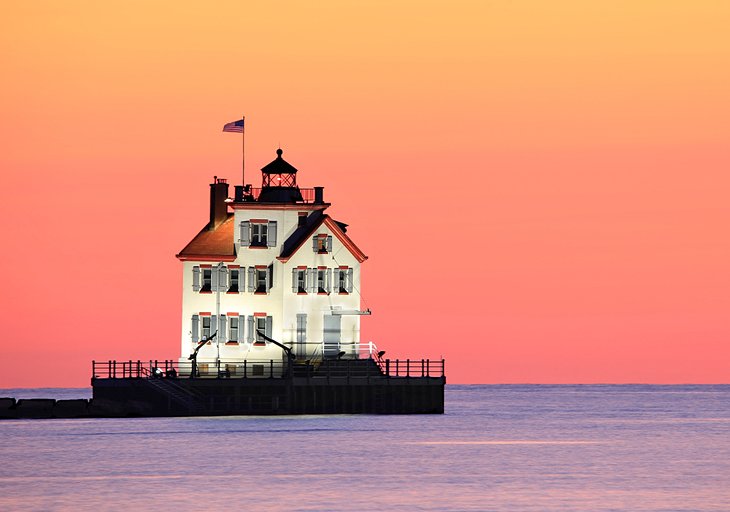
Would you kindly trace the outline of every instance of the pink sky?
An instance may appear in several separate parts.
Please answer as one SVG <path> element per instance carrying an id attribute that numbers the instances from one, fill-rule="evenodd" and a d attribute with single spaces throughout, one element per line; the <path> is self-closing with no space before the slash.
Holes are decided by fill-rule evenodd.
<path id="1" fill-rule="evenodd" d="M 301 186 L 324 185 L 332 216 L 351 225 L 348 233 L 370 258 L 364 265 L 364 305 L 375 313 L 363 321 L 363 340 L 373 340 L 391 356 L 445 358 L 449 383 L 544 382 L 728 382 L 730 355 L 730 177 L 730 70 L 730 6 L 720 2 L 576 2 L 463 2 L 278 3 L 276 7 L 225 2 L 212 7 L 137 3 L 38 2 L 7 5 L 0 23 L 0 229 L 4 286 L 0 297 L 5 344 L 0 361 L 0 387 L 89 385 L 91 359 L 178 358 L 181 266 L 174 256 L 207 221 L 208 184 L 215 174 L 239 183 L 240 139 L 220 132 L 223 124 L 246 114 L 248 177 L 272 159 L 279 143 L 298 170 Z"/>

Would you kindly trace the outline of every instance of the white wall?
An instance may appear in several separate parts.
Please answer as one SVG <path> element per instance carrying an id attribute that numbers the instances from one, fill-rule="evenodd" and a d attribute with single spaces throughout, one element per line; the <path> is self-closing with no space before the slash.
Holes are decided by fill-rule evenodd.
<path id="1" fill-rule="evenodd" d="M 306 240 L 298 251 L 284 264 L 275 258 L 280 254 L 283 243 L 298 226 L 298 210 L 266 210 L 247 209 L 235 211 L 234 238 L 236 245 L 237 257 L 235 261 L 226 264 L 240 265 L 244 282 L 238 294 L 220 293 L 220 315 L 235 312 L 246 317 L 261 311 L 272 318 L 272 338 L 288 345 L 296 341 L 296 314 L 307 313 L 307 342 L 321 342 L 323 338 L 324 316 L 330 314 L 333 306 L 348 310 L 360 310 L 360 263 L 324 224 L 312 235 L 323 234 L 332 235 L 332 253 L 318 254 L 313 251 L 311 236 Z M 306 265 L 309 269 L 324 265 L 333 270 L 341 265 L 353 268 L 353 292 L 348 295 L 335 293 L 337 283 L 332 283 L 332 293 L 325 295 L 312 294 L 298 295 L 292 291 L 292 269 Z M 217 262 L 198 262 L 184 261 L 182 266 L 183 276 L 183 294 L 181 336 L 181 361 L 186 361 L 196 346 L 191 337 L 192 316 L 201 312 L 216 314 L 216 293 L 201 293 L 193 291 L 193 267 L 208 264 L 215 266 Z M 207 345 L 199 351 L 198 362 L 215 361 L 219 347 L 221 360 L 270 360 L 281 361 L 282 350 L 271 343 L 261 347 L 244 342 L 236 345 Z M 269 248 L 251 248 L 239 246 L 241 220 L 264 219 L 277 221 L 277 246 Z M 246 292 L 248 283 L 245 269 L 250 266 L 273 264 L 274 272 L 274 283 L 268 294 L 263 295 Z M 360 316 L 343 316 L 341 337 L 343 348 L 349 354 L 355 347 L 344 345 L 360 342 Z M 307 345 L 310 351 L 315 349 L 315 345 Z"/>

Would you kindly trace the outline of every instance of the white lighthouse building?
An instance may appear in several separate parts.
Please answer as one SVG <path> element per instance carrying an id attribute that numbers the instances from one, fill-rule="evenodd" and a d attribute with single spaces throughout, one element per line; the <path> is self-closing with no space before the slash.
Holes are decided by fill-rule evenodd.
<path id="1" fill-rule="evenodd" d="M 269 337 L 289 348 L 298 359 L 339 358 L 356 358 L 360 350 L 360 315 L 367 312 L 360 311 L 360 266 L 367 258 L 346 233 L 347 225 L 333 219 L 325 212 L 331 204 L 324 202 L 323 188 L 302 189 L 297 186 L 297 169 L 284 160 L 280 148 L 275 160 L 262 167 L 262 187 L 236 186 L 233 200 L 229 198 L 229 186 L 226 180 L 215 178 L 210 187 L 210 221 L 176 256 L 183 264 L 182 328 L 180 362 L 186 362 L 201 341 L 215 335 L 210 342 L 200 348 L 197 359 L 199 373 L 219 371 L 221 366 L 233 374 L 239 372 L 243 361 L 252 362 L 251 372 L 263 371 L 263 365 L 255 362 L 281 361 L 285 355 L 283 349 L 264 338 Z"/>

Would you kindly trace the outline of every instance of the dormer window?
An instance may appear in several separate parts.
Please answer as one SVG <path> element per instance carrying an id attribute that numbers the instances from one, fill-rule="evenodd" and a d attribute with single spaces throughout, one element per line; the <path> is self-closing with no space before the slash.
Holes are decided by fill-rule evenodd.
<path id="1" fill-rule="evenodd" d="M 263 223 L 251 223 L 251 246 L 267 246 L 268 225 Z"/>
<path id="2" fill-rule="evenodd" d="M 240 222 L 240 231 L 239 240 L 241 247 L 258 248 L 275 247 L 277 235 L 277 222 L 264 219 L 252 219 Z"/>
<path id="3" fill-rule="evenodd" d="M 313 252 L 320 254 L 326 254 L 332 252 L 332 237 L 325 234 L 319 234 L 313 237 Z"/>

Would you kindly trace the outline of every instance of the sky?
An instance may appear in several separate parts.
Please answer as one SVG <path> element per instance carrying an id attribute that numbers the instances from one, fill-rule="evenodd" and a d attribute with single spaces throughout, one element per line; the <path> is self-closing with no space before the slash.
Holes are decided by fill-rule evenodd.
<path id="1" fill-rule="evenodd" d="M 0 305 L 4 342 L 0 360 L 0 388 L 88 386 L 92 360 L 178 358 L 182 275 L 175 255 L 208 220 L 208 185 L 215 174 L 240 184 L 240 138 L 220 129 L 245 113 L 247 182 L 259 183 L 258 169 L 273 159 L 280 144 L 304 188 L 323 184 L 332 216 L 350 225 L 348 233 L 370 258 L 363 266 L 363 305 L 374 312 L 362 320 L 362 341 L 374 341 L 392 357 L 445 358 L 448 383 L 717 383 L 730 381 L 730 64 L 730 3 L 719 1 L 516 0 L 474 1 L 167 2 L 66 0 L 6 3 L 0 25 L 0 263 L 4 271 Z"/>

